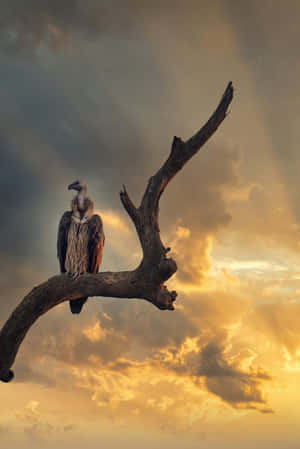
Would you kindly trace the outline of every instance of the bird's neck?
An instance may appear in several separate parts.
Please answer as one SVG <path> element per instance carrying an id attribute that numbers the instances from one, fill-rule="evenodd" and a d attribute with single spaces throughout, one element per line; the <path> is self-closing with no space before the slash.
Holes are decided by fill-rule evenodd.
<path id="1" fill-rule="evenodd" d="M 87 197 L 86 193 L 86 189 L 82 188 L 78 193 L 76 196 L 77 198 L 78 208 L 80 212 L 83 212 L 85 210 L 86 206 L 86 201 Z"/>
<path id="2" fill-rule="evenodd" d="M 75 197 L 73 198 L 71 206 L 72 206 L 72 212 L 73 217 L 81 222 L 81 221 L 85 221 L 90 218 L 93 214 L 93 203 L 87 195 L 86 193 L 86 189 L 81 189 Z"/>

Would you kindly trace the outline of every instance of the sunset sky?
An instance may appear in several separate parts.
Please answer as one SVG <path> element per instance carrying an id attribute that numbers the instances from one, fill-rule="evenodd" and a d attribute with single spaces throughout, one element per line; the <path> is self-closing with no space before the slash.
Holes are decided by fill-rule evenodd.
<path id="1" fill-rule="evenodd" d="M 296 0 L 25 0 L 0 0 L 0 187 L 2 206 L 0 226 L 1 273 L 0 327 L 21 300 L 32 288 L 60 271 L 56 257 L 56 240 L 59 218 L 69 207 L 73 194 L 66 186 L 78 178 L 87 182 L 89 194 L 103 220 L 106 239 L 101 271 L 133 270 L 140 261 L 141 251 L 135 230 L 118 197 L 123 183 L 137 205 L 148 181 L 168 156 L 174 134 L 186 140 L 204 124 L 216 107 L 228 82 L 232 80 L 235 90 L 229 114 L 212 138 L 169 184 L 160 202 L 160 224 L 162 239 L 179 266 L 177 273 L 166 284 L 178 292 L 175 312 L 161 311 L 145 301 L 109 298 L 91 298 L 79 316 L 71 315 L 68 303 L 63 303 L 40 318 L 27 334 L 14 365 L 15 379 L 9 384 L 0 383 L 0 449 L 183 449 L 299 449 L 300 353 L 300 162 L 300 2 Z"/>

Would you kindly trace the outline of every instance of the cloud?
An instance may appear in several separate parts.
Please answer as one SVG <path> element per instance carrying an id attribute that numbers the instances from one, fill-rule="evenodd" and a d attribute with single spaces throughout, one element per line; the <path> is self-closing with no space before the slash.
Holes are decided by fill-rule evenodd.
<path id="1" fill-rule="evenodd" d="M 13 52 L 25 51 L 39 46 L 43 43 L 53 50 L 61 50 L 69 47 L 72 39 L 81 36 L 88 40 L 109 35 L 131 37 L 135 33 L 137 28 L 147 21 L 154 21 L 160 18 L 169 19 L 174 27 L 178 26 L 179 16 L 186 15 L 193 21 L 193 14 L 185 9 L 179 0 L 167 0 L 163 3 L 156 1 L 150 2 L 131 0 L 127 0 L 125 4 L 119 0 L 108 1 L 104 0 L 100 3 L 95 0 L 66 0 L 62 1 L 54 0 L 50 2 L 30 0 L 25 4 L 20 0 L 12 0 L 8 5 L 5 1 L 1 1 L 2 19 L 0 23 L 2 47 L 8 51 Z M 197 10 L 197 4 L 191 4 L 192 12 Z M 204 14 L 207 8 L 202 8 Z"/>
<path id="2" fill-rule="evenodd" d="M 237 150 L 229 146 L 218 146 L 211 144 L 193 160 L 183 173 L 179 173 L 170 186 L 171 195 L 168 191 L 162 201 L 161 227 L 166 230 L 164 239 L 171 248 L 171 253 L 178 264 L 179 269 L 176 275 L 179 281 L 189 284 L 200 284 L 211 267 L 210 254 L 214 240 L 219 232 L 230 225 L 231 217 L 226 198 L 226 193 L 239 188 L 240 182 L 238 171 L 240 155 Z"/>
<path id="3" fill-rule="evenodd" d="M 205 384 L 209 391 L 220 397 L 225 401 L 236 407 L 255 408 L 262 412 L 266 409 L 259 407 L 267 402 L 263 395 L 261 388 L 262 381 L 271 380 L 271 376 L 264 372 L 252 370 L 248 372 L 245 372 L 227 360 L 223 348 L 219 345 L 215 343 L 210 343 L 202 349 L 200 360 L 200 365 L 197 371 L 197 375 L 204 375 L 206 378 Z"/>
<path id="4" fill-rule="evenodd" d="M 131 231 L 130 230 L 128 226 L 125 222 L 115 211 L 109 210 L 103 210 L 99 211 L 95 210 L 95 213 L 99 213 L 105 222 L 107 227 L 108 226 L 121 232 L 127 234 Z"/>
<path id="5" fill-rule="evenodd" d="M 179 225 L 175 232 L 175 237 L 173 241 L 171 241 L 170 245 L 172 249 L 170 256 L 175 259 L 178 266 L 178 272 L 176 275 L 176 279 L 184 282 L 188 284 L 200 285 L 204 278 L 211 268 L 210 253 L 212 246 L 212 235 L 197 233 L 195 236 L 190 230 Z"/>
<path id="6" fill-rule="evenodd" d="M 1 2 L 1 8 L 3 12 L 1 24 L 2 40 L 2 46 L 4 40 L 4 48 L 13 51 L 19 50 L 30 47 L 36 47 L 42 42 L 48 44 L 50 48 L 57 49 L 61 48 L 63 44 L 67 44 L 73 32 L 82 32 L 88 36 L 92 36 L 101 32 L 106 28 L 106 23 L 112 19 L 110 16 L 111 10 L 104 5 L 92 0 L 86 5 L 83 1 L 71 0 L 65 0 L 61 2 L 56 0 L 50 2 L 30 0 L 25 4 L 18 0 L 13 0 L 9 5 L 5 2 Z"/>
<path id="7" fill-rule="evenodd" d="M 74 367 L 74 372 L 77 379 L 77 387 L 83 388 L 91 392 L 92 398 L 103 413 L 116 419 L 121 417 L 129 422 L 146 416 L 150 426 L 151 421 L 170 428 L 187 429 L 189 420 L 181 418 L 189 416 L 202 406 L 203 401 L 211 398 L 205 392 L 211 393 L 229 405 L 239 409 L 259 410 L 263 413 L 272 413 L 271 409 L 267 407 L 262 388 L 263 382 L 270 381 L 271 377 L 263 371 L 251 369 L 247 372 L 239 368 L 237 364 L 228 361 L 222 348 L 212 342 L 205 346 L 201 350 L 190 347 L 187 339 L 178 350 L 165 349 L 142 361 L 136 361 L 125 359 L 120 359 L 113 363 L 102 364 L 99 359 L 94 358 L 94 365 L 78 366 Z M 197 429 L 192 425 L 190 430 L 193 432 Z"/>
<path id="8" fill-rule="evenodd" d="M 38 363 L 37 360 L 32 360 L 26 361 L 28 360 L 23 360 L 17 363 L 16 368 L 18 374 L 14 382 L 21 383 L 25 382 L 27 383 L 38 384 L 48 388 L 52 388 L 56 387 L 57 383 L 55 377 L 56 376 L 47 373 L 47 369 L 41 364 Z"/>
<path id="9" fill-rule="evenodd" d="M 162 348 L 171 345 L 176 347 L 189 335 L 193 336 L 196 332 L 195 328 L 179 310 L 166 320 L 156 309 L 149 307 L 149 303 L 140 301 L 134 302 L 125 300 L 125 304 L 120 301 L 106 300 L 98 305 L 98 316 L 97 320 L 91 311 L 78 326 L 65 307 L 53 312 L 45 324 L 37 323 L 32 332 L 30 346 L 25 341 L 23 360 L 27 359 L 32 370 L 35 363 L 43 372 L 48 366 L 48 375 L 55 366 L 50 365 L 51 359 L 67 366 L 93 366 L 93 360 L 97 358 L 97 363 L 108 364 L 117 362 L 120 358 L 127 359 L 129 364 L 132 360 L 145 360 L 145 358 L 150 357 Z M 55 379 L 55 371 L 50 375 Z M 33 344 L 35 349 L 31 350 Z"/>
<path id="10" fill-rule="evenodd" d="M 58 438 L 58 440 L 63 439 L 65 433 L 72 429 L 77 429 L 67 418 L 64 422 L 60 422 L 57 418 L 56 414 L 38 401 L 34 399 L 30 399 L 23 407 L 9 411 L 8 415 L 10 418 L 10 424 L 8 427 L 10 442 L 12 444 L 16 444 L 20 447 L 23 447 L 28 444 L 32 447 L 39 447 L 42 445 L 48 447 L 48 443 L 49 439 Z M 11 420 L 13 414 L 15 421 Z"/>
<path id="11" fill-rule="evenodd" d="M 192 339 L 188 338 L 180 346 L 175 349 L 165 348 L 158 357 L 160 364 L 175 372 L 180 376 L 186 377 L 187 376 L 194 382 L 197 387 L 202 388 L 205 386 L 209 392 L 214 394 L 230 405 L 237 408 L 254 409 L 261 411 L 266 411 L 266 400 L 263 393 L 262 385 L 265 381 L 269 381 L 273 378 L 269 374 L 259 368 L 256 369 L 249 364 L 247 370 L 240 367 L 240 364 L 250 356 L 246 354 L 242 357 L 232 354 L 228 351 L 229 335 L 225 333 L 217 339 L 198 337 Z M 203 380 L 204 384 L 200 381 Z"/>
<path id="12" fill-rule="evenodd" d="M 199 307 L 195 313 L 196 302 L 186 303 L 185 312 L 178 310 L 166 320 L 147 304 L 143 304 L 112 302 L 102 304 L 98 319 L 86 320 L 87 324 L 81 331 L 76 326 L 72 328 L 66 326 L 43 336 L 38 332 L 37 338 L 33 339 L 38 370 L 47 370 L 48 376 L 57 378 L 57 388 L 62 387 L 65 381 L 74 383 L 74 388 L 83 388 L 90 391 L 95 402 L 102 410 L 104 406 L 108 416 L 125 416 L 125 409 L 129 409 L 131 418 L 136 416 L 134 409 L 151 414 L 159 410 L 160 420 L 167 423 L 166 413 L 170 416 L 170 404 L 174 410 L 182 407 L 181 394 L 176 394 L 175 386 L 179 384 L 190 392 L 190 401 L 194 404 L 199 395 L 207 393 L 209 398 L 212 394 L 236 409 L 255 409 L 266 413 L 269 408 L 263 390 L 263 385 L 273 377 L 258 365 L 246 341 L 236 345 L 234 325 L 245 313 L 246 305 L 235 299 L 231 301 L 223 297 L 224 307 L 220 307 L 220 298 L 213 303 L 206 297 L 201 298 L 197 293 Z M 150 385 L 161 385 L 161 400 L 157 394 L 158 390 Z M 197 318 L 194 322 L 189 317 L 191 309 Z M 46 358 L 41 365 L 41 353 L 46 354 Z M 55 371 L 57 364 L 61 365 L 60 372 Z M 47 385 L 47 377 L 43 381 Z"/>

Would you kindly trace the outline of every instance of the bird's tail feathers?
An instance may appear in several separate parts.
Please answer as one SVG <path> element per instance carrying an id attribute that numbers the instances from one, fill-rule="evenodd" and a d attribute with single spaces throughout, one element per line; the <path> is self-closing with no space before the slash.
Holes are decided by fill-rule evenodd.
<path id="1" fill-rule="evenodd" d="M 87 301 L 88 297 L 78 298 L 80 299 L 71 300 L 69 301 L 71 312 L 74 314 L 78 314 L 80 313 L 85 302 Z"/>

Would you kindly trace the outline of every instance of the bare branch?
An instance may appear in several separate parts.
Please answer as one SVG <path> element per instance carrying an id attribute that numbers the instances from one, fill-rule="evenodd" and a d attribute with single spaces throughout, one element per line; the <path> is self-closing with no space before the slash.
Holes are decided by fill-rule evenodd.
<path id="1" fill-rule="evenodd" d="M 165 248 L 160 239 L 158 219 L 160 197 L 168 183 L 184 165 L 204 144 L 212 135 L 224 119 L 229 105 L 233 96 L 233 87 L 230 81 L 216 110 L 204 126 L 195 135 L 184 143 L 180 138 L 174 137 L 170 155 L 163 165 L 149 181 L 139 208 L 135 207 L 124 186 L 120 194 L 121 201 L 125 209 L 133 221 L 140 240 L 143 252 L 143 258 L 139 266 L 134 271 L 114 272 L 106 272 L 95 274 L 86 274 L 74 280 L 66 274 L 55 276 L 36 287 L 25 297 L 6 322 L 0 333 L 0 380 L 8 382 L 14 377 L 13 373 L 10 369 L 13 364 L 20 345 L 29 329 L 39 317 L 60 303 L 67 300 L 93 296 L 143 299 L 152 303 L 161 310 L 174 310 L 173 304 L 178 294 L 174 291 L 170 292 L 164 284 L 177 270 L 176 262 L 166 256 L 170 248 Z"/>
<path id="2" fill-rule="evenodd" d="M 130 216 L 134 223 L 136 223 L 138 219 L 138 212 L 135 206 L 131 200 L 126 190 L 125 185 L 123 185 L 123 190 L 121 190 L 120 194 L 120 198 L 123 205 L 129 216 Z"/>
<path id="3" fill-rule="evenodd" d="M 158 207 L 158 199 L 169 182 L 176 174 L 199 150 L 214 133 L 225 118 L 230 103 L 231 103 L 233 96 L 233 89 L 232 82 L 229 82 L 220 102 L 217 108 L 205 125 L 193 136 L 188 141 L 184 142 L 179 138 L 175 136 L 172 143 L 171 152 L 168 158 L 164 164 L 152 178 L 150 179 L 142 201 L 142 206 L 150 209 L 154 207 Z"/>

